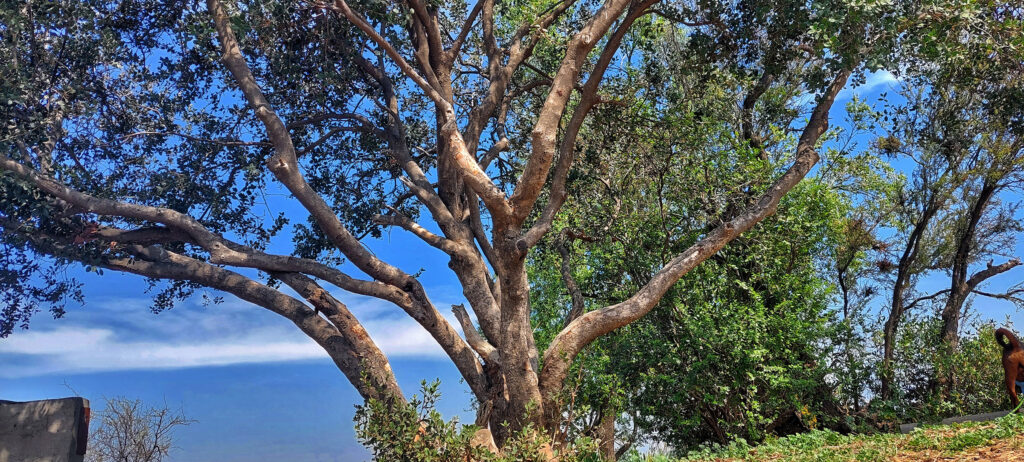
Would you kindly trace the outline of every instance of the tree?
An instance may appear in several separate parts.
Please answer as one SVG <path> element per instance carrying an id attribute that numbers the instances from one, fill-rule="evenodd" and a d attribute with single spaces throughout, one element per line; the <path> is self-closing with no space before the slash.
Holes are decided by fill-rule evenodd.
<path id="1" fill-rule="evenodd" d="M 177 428 L 190 425 L 196 421 L 187 418 L 182 412 L 174 412 L 166 406 L 160 407 L 148 407 L 139 400 L 117 397 L 105 400 L 105 408 L 93 418 L 93 429 L 90 435 L 86 460 L 92 462 L 158 462 L 164 459 L 173 447 L 173 436 Z"/>
<path id="2" fill-rule="evenodd" d="M 574 360 L 564 394 L 564 434 L 598 438 L 604 459 L 612 460 L 643 440 L 661 441 L 681 451 L 712 441 L 722 443 L 739 437 L 753 442 L 768 433 L 794 432 L 797 410 L 810 425 L 813 416 L 825 422 L 838 413 L 825 379 L 829 369 L 827 351 L 834 340 L 826 265 L 846 206 L 820 180 L 805 180 L 781 201 L 778 212 L 728 245 L 673 286 L 647 316 L 592 343 Z M 580 159 L 569 186 L 573 192 L 554 222 L 555 239 L 542 243 L 530 257 L 531 302 L 538 344 L 542 349 L 566 325 L 587 311 L 630 295 L 675 253 L 686 248 L 719 219 L 737 211 L 755 190 L 749 185 L 764 184 L 786 167 L 785 145 L 794 141 L 784 133 L 797 115 L 792 76 L 782 75 L 756 106 L 758 126 L 742 130 L 745 109 L 736 103 L 760 80 L 704 69 L 702 60 L 682 58 L 667 67 L 655 62 L 637 64 L 637 71 L 609 79 L 608 86 L 640 89 L 629 112 L 599 107 L 581 135 Z M 662 37 L 654 46 L 667 51 L 680 45 L 671 37 Z"/>
<path id="3" fill-rule="evenodd" d="M 1012 204 L 996 208 L 999 193 L 1019 183 L 1019 165 L 1022 148 L 1019 139 L 1006 124 L 985 116 L 980 92 L 942 84 L 927 95 L 911 95 L 909 107 L 895 110 L 896 130 L 903 135 L 891 135 L 878 141 L 878 148 L 891 156 L 903 155 L 915 161 L 910 183 L 896 191 L 897 226 L 906 226 L 905 232 L 898 232 L 894 241 L 903 243 L 898 261 L 891 269 L 896 272 L 892 285 L 890 308 L 885 326 L 881 392 L 882 397 L 891 397 L 890 379 L 897 327 L 904 313 L 920 304 L 943 297 L 941 340 L 955 350 L 963 307 L 969 295 L 976 294 L 1013 300 L 1016 289 L 998 294 L 982 291 L 979 286 L 990 278 L 1018 266 L 1021 260 L 1014 258 L 997 265 L 987 259 L 1009 252 L 1013 234 L 1021 230 Z M 937 270 L 950 271 L 951 288 L 913 298 L 910 294 L 917 278 Z M 986 267 L 971 274 L 968 267 L 983 260 L 988 260 Z"/>
<path id="4" fill-rule="evenodd" d="M 941 314 L 942 324 L 941 341 L 951 349 L 956 349 L 959 339 L 959 329 L 966 299 L 973 293 L 1008 299 L 1021 306 L 1022 301 L 1014 295 L 1020 292 L 1018 287 L 1000 295 L 977 290 L 985 280 L 1020 265 L 1019 257 L 995 266 L 990 260 L 984 269 L 969 274 L 969 267 L 989 254 L 1007 251 L 1006 235 L 1022 229 L 1014 205 L 1000 205 L 1000 194 L 1010 190 L 1020 190 L 1024 163 L 1024 104 L 1019 97 L 1007 97 L 1024 93 L 1024 69 L 1020 64 L 1024 54 L 1017 48 L 992 47 L 991 43 L 1024 43 L 1024 16 L 1007 12 L 995 12 L 985 40 L 968 41 L 964 46 L 967 50 L 953 58 L 954 63 L 944 66 L 944 72 L 937 81 L 950 82 L 940 104 L 945 104 L 943 125 L 955 127 L 966 127 L 976 152 L 969 167 L 973 176 L 961 191 L 965 212 L 952 227 L 952 237 L 956 247 L 951 263 L 951 282 Z M 965 67 L 959 63 L 971 63 Z"/>
<path id="5" fill-rule="evenodd" d="M 487 423 L 499 443 L 531 421 L 553 433 L 563 410 L 556 404 L 573 358 L 595 340 L 646 315 L 681 277 L 770 214 L 815 164 L 836 95 L 867 61 L 874 68 L 893 62 L 897 44 L 920 31 L 957 28 L 963 15 L 946 14 L 945 5 L 920 6 L 915 2 L 752 2 L 739 5 L 709 1 L 658 4 L 654 1 L 477 3 L 379 2 L 278 3 L 254 0 L 234 5 L 208 0 L 203 11 L 189 3 L 169 0 L 164 4 L 83 2 L 33 3 L 4 8 L 3 32 L 4 84 L 6 131 L 0 155 L 0 224 L 8 262 L 4 290 L 19 296 L 5 311 L 6 328 L 26 321 L 38 302 L 57 300 L 73 291 L 42 291 L 32 276 L 73 264 L 140 275 L 162 288 L 154 307 L 163 310 L 201 286 L 225 292 L 286 317 L 321 346 L 364 397 L 404 399 L 387 360 L 357 320 L 323 285 L 392 302 L 424 327 L 447 354 L 481 404 L 478 422 Z M 753 107 L 778 77 L 791 76 L 815 103 L 789 151 L 790 166 L 772 180 L 754 185 L 736 207 L 642 281 L 635 293 L 578 316 L 556 334 L 541 357 L 531 326 L 526 256 L 547 236 L 566 198 L 581 128 L 596 107 L 614 103 L 601 83 L 626 52 L 644 54 L 644 33 L 669 33 L 687 37 L 679 53 L 703 56 L 713 68 L 757 75 L 758 83 L 744 98 L 746 126 L 757 126 Z M 465 338 L 441 314 L 416 276 L 375 256 L 359 239 L 380 234 L 382 227 L 404 228 L 446 257 L 481 328 L 479 333 L 467 313 L 456 310 Z M 306 224 L 253 211 L 268 191 L 286 191 L 309 216 Z M 271 252 L 271 240 L 290 225 L 293 249 Z M 666 20 L 657 28 L 636 34 L 638 21 L 653 14 Z"/>
<path id="6" fill-rule="evenodd" d="M 934 33 L 908 54 L 908 62 L 916 63 L 908 72 L 907 106 L 896 107 L 887 115 L 892 132 L 878 140 L 876 148 L 884 154 L 913 160 L 914 166 L 907 183 L 887 201 L 895 205 L 895 240 L 896 255 L 888 255 L 878 264 L 883 273 L 893 272 L 888 313 L 885 325 L 880 396 L 891 397 L 892 363 L 898 326 L 904 312 L 923 302 L 946 296 L 942 335 L 947 345 L 954 345 L 961 309 L 966 299 L 982 281 L 1019 265 L 1018 259 L 991 266 L 968 277 L 968 266 L 989 254 L 998 253 L 1000 235 L 1010 232 L 1015 225 L 1002 226 L 1009 216 L 991 216 L 991 225 L 982 226 L 986 235 L 978 235 L 978 224 L 997 191 L 1014 184 L 1015 159 L 1014 134 L 1020 129 L 1020 108 L 1006 96 L 1020 93 L 1020 27 L 1023 20 L 1019 10 L 999 2 L 985 2 L 969 7 L 978 27 L 968 35 L 951 30 Z M 952 274 L 951 289 L 934 294 L 912 297 L 917 277 L 939 269 L 948 269 Z M 957 40 L 943 39 L 957 34 Z"/>

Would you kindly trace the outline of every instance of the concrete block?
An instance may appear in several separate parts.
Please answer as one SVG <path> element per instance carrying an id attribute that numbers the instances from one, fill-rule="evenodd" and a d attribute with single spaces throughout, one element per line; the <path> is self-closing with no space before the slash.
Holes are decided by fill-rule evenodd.
<path id="1" fill-rule="evenodd" d="M 1009 414 L 1009 411 L 999 411 L 997 412 L 965 416 L 947 418 L 939 422 L 943 425 L 949 425 L 954 423 L 969 422 L 982 422 L 996 419 Z M 900 425 L 900 431 L 905 434 L 910 432 L 920 425 L 919 423 L 909 423 Z"/>
<path id="2" fill-rule="evenodd" d="M 89 401 L 82 397 L 22 402 L 0 400 L 0 462 L 82 462 L 87 449 L 89 414 Z"/>

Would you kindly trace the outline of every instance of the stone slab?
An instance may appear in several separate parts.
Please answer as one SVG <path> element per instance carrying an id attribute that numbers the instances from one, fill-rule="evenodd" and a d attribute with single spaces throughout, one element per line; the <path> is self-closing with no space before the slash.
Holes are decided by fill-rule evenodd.
<path id="1" fill-rule="evenodd" d="M 999 411 L 997 412 L 947 418 L 942 420 L 941 424 L 946 425 L 964 422 L 981 422 L 993 420 L 1009 414 L 1009 411 Z M 910 432 L 915 428 L 921 424 L 917 423 L 908 423 L 900 425 L 900 431 L 905 434 Z"/>
<path id="2" fill-rule="evenodd" d="M 88 439 L 89 401 L 79 397 L 70 398 L 20 402 L 0 400 L 0 462 L 82 462 L 86 451 L 86 444 Z"/>

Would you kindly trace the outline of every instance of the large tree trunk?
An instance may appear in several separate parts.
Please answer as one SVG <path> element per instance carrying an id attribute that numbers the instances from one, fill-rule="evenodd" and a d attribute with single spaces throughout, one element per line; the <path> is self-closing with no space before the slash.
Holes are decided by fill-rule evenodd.
<path id="1" fill-rule="evenodd" d="M 529 421 L 540 425 L 542 421 L 541 395 L 539 387 L 536 360 L 537 356 L 530 319 L 529 288 L 525 265 L 525 255 L 521 255 L 512 240 L 507 240 L 503 243 L 499 242 L 496 247 L 502 267 L 501 272 L 501 322 L 502 330 L 499 341 L 501 352 L 501 368 L 507 389 L 508 403 L 503 418 L 515 429 L 521 428 Z"/>

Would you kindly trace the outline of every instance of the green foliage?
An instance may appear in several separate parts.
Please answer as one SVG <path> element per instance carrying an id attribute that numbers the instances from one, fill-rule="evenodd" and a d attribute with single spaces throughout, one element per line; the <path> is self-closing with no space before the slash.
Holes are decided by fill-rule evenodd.
<path id="1" fill-rule="evenodd" d="M 826 416 L 835 415 L 832 392 L 824 385 L 830 346 L 839 331 L 829 307 L 831 287 L 825 256 L 834 254 L 848 205 L 823 183 L 807 180 L 784 198 L 777 212 L 689 273 L 666 294 L 659 305 L 644 318 L 595 343 L 576 360 L 564 402 L 568 410 L 566 429 L 571 434 L 590 434 L 600 413 L 617 413 L 621 429 L 636 428 L 640 434 L 684 448 L 704 442 L 743 438 L 758 440 L 768 434 L 836 423 Z M 586 309 L 594 309 L 629 297 L 663 264 L 702 236 L 717 220 L 735 213 L 756 197 L 785 164 L 785 158 L 772 154 L 790 149 L 792 141 L 779 127 L 788 125 L 794 116 L 785 87 L 769 91 L 761 108 L 770 133 L 756 149 L 727 123 L 738 95 L 730 88 L 739 83 L 735 75 L 709 70 L 698 79 L 690 74 L 701 65 L 683 59 L 668 69 L 651 64 L 621 78 L 623 88 L 644 88 L 627 110 L 599 111 L 582 148 L 584 157 L 573 184 L 575 191 L 555 226 L 562 233 L 531 257 L 532 305 L 538 346 L 542 349 L 561 328 L 570 302 L 560 269 L 559 245 L 569 247 L 571 274 L 586 295 Z M 636 433 L 625 430 L 619 437 L 635 438 Z"/>
<path id="2" fill-rule="evenodd" d="M 863 435 L 843 435 L 827 430 L 814 431 L 803 434 L 768 440 L 757 446 L 751 446 L 744 442 L 738 442 L 722 447 L 710 447 L 690 453 L 684 460 L 740 460 L 759 461 L 763 460 L 806 461 L 871 461 L 887 459 L 899 455 L 911 458 L 914 452 L 936 451 L 927 453 L 933 455 L 922 459 L 929 459 L 939 455 L 958 459 L 977 456 L 964 453 L 971 450 L 1018 438 L 1024 428 L 1024 416 L 1012 413 L 993 422 L 956 424 L 949 426 L 921 426 L 908 435 L 885 434 Z M 627 460 L 627 462 L 670 461 L 669 459 L 644 459 L 641 455 Z"/>
<path id="3" fill-rule="evenodd" d="M 854 68 L 853 85 L 864 81 L 866 69 L 902 71 L 919 91 L 909 104 L 878 112 L 856 98 L 847 107 L 853 131 L 831 130 L 820 149 L 829 163 L 785 198 L 774 216 L 753 228 L 676 284 L 648 317 L 597 341 L 576 360 L 563 401 L 569 460 L 594 456 L 587 442 L 600 416 L 615 415 L 628 440 L 659 439 L 684 449 L 709 441 L 758 441 L 770 435 L 839 424 L 847 408 L 859 408 L 876 366 L 864 320 L 875 285 L 889 284 L 893 250 L 872 231 L 881 226 L 899 243 L 921 215 L 918 205 L 940 195 L 944 206 L 923 240 L 925 251 L 910 265 L 914 277 L 945 269 L 972 193 L 991 178 L 1019 187 L 1022 161 L 1006 134 L 1019 136 L 1024 125 L 1020 68 L 1021 11 L 998 1 L 781 0 L 697 1 L 659 3 L 627 33 L 572 152 L 577 158 L 568 179 L 570 196 L 547 242 L 529 256 L 536 343 L 542 350 L 565 324 L 569 299 L 560 269 L 564 262 L 583 290 L 585 312 L 629 298 L 673 257 L 752 204 L 791 162 L 805 108 L 841 69 Z M 279 233 L 288 233 L 283 253 L 338 266 L 344 259 L 319 226 L 274 212 L 282 190 L 264 167 L 275 149 L 221 62 L 208 12 L 198 2 L 4 1 L 0 9 L 0 154 L 82 193 L 126 203 L 159 206 L 188 215 L 213 233 L 263 251 Z M 402 151 L 437 185 L 438 197 L 463 221 L 462 204 L 475 201 L 455 171 L 438 168 L 446 152 L 434 106 L 383 52 L 338 13 L 317 3 L 244 0 L 224 5 L 252 75 L 293 140 L 304 179 L 354 236 L 381 237 L 380 212 L 401 215 L 435 230 L 403 183 Z M 431 63 L 452 60 L 450 96 L 461 125 L 482 99 L 495 97 L 501 107 L 483 119 L 484 138 L 508 137 L 508 152 L 484 168 L 502 190 L 511 191 L 533 140 L 532 125 L 572 33 L 588 20 L 602 3 L 517 0 L 495 4 L 495 41 L 519 50 L 528 40 L 513 39 L 523 24 L 566 4 L 567 12 L 547 28 L 521 31 L 541 39 L 502 94 L 486 95 L 489 79 L 499 74 L 476 25 L 458 56 L 419 55 L 412 49 L 423 36 L 411 22 L 413 12 L 399 2 L 352 0 L 350 4 L 424 76 Z M 65 301 L 82 298 L 77 283 L 63 275 L 71 261 L 97 272 L 107 258 L 140 256 L 115 242 L 95 243 L 89 234 L 101 226 L 147 231 L 187 231 L 120 215 L 74 209 L 7 173 L 0 175 L 0 338 L 45 306 L 60 316 Z M 991 341 L 984 326 L 953 353 L 936 349 L 934 322 L 913 312 L 901 334 L 896 366 L 900 392 L 891 403 L 875 403 L 884 422 L 996 407 Z M 531 460 L 547 439 L 530 426 L 509 440 L 500 457 L 471 447 L 472 429 L 444 419 L 435 411 L 436 384 L 410 403 L 370 401 L 356 415 L 361 439 L 383 460 Z M 1012 248 L 1009 235 L 1021 232 L 1014 204 L 1001 204 L 988 215 L 971 261 Z M 472 2 L 428 0 L 425 7 L 438 18 L 442 46 L 449 46 Z M 155 310 L 167 309 L 199 287 L 179 273 L 172 282 L 156 282 Z M 203 264 L 217 259 L 191 237 L 162 239 L 157 245 Z M 875 145 L 858 150 L 841 147 L 843 135 L 881 129 Z M 903 176 L 891 163 L 909 159 L 924 166 Z M 786 442 L 811 447 L 825 434 Z M 468 140 L 476 155 L 488 149 L 488 141 Z M 929 381 L 937 375 L 951 378 L 939 388 Z M 582 62 L 583 84 L 594 66 Z M 580 101 L 574 90 L 566 114 Z"/>
<path id="4" fill-rule="evenodd" d="M 371 399 L 362 405 L 357 405 L 355 417 L 357 439 L 370 450 L 376 460 L 391 462 L 546 462 L 545 450 L 550 447 L 551 441 L 542 431 L 531 425 L 510 437 L 499 453 L 492 452 L 485 447 L 474 443 L 474 436 L 479 429 L 472 425 L 460 425 L 457 418 L 445 420 L 435 408 L 439 396 L 439 381 L 428 383 L 424 381 L 422 385 L 422 395 L 414 395 L 408 403 L 390 399 Z M 556 452 L 561 462 L 601 462 L 591 439 L 581 438 Z"/>
<path id="5" fill-rule="evenodd" d="M 827 244 L 835 203 L 822 199 L 827 190 L 810 182 L 787 197 L 779 213 L 685 277 L 664 298 L 662 304 L 642 320 L 615 333 L 581 359 L 579 377 L 592 407 L 601 407 L 601 400 L 619 397 L 624 412 L 639 416 L 638 427 L 681 449 L 710 440 L 741 438 L 757 441 L 768 432 L 810 428 L 829 423 L 817 421 L 833 405 L 830 390 L 824 386 L 827 370 L 822 340 L 836 335 L 828 308 L 829 288 L 814 260 L 818 247 Z"/>
<path id="6" fill-rule="evenodd" d="M 996 327 L 989 322 L 974 324 L 967 329 L 970 334 L 961 339 L 957 349 L 953 351 L 941 344 L 939 334 L 940 322 L 930 315 L 912 315 L 906 320 L 898 337 L 894 366 L 897 373 L 894 377 L 895 396 L 889 401 L 876 400 L 871 403 L 876 418 L 885 427 L 892 428 L 901 423 L 916 421 L 936 421 L 949 417 L 985 413 L 1001 409 L 1010 409 L 1010 403 L 1003 384 L 1003 370 L 1001 364 L 1001 348 L 996 342 L 992 333 Z M 945 380 L 937 383 L 937 377 Z"/>
<path id="7" fill-rule="evenodd" d="M 391 399 L 372 399 L 357 407 L 355 418 L 357 439 L 372 452 L 376 460 L 405 461 L 479 460 L 486 450 L 472 447 L 470 443 L 474 429 L 470 426 L 459 426 L 457 420 L 445 421 L 434 407 L 439 396 L 438 390 L 439 382 L 435 381 L 429 384 L 423 381 L 422 398 L 415 395 L 408 404 Z"/>

